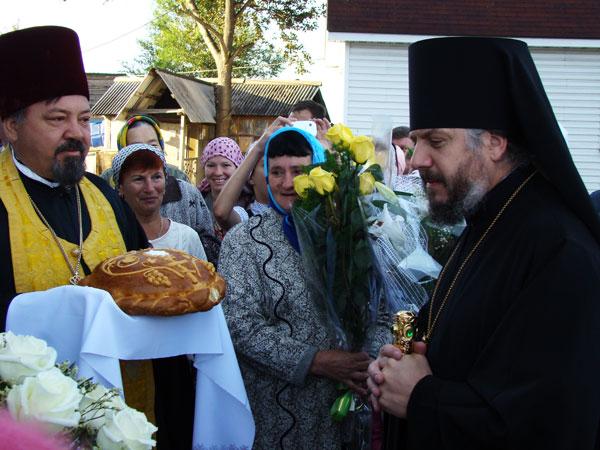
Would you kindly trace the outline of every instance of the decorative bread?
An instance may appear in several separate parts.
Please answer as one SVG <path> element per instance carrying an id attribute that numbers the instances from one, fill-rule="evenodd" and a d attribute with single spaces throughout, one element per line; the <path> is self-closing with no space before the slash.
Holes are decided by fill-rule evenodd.
<path id="1" fill-rule="evenodd" d="M 215 270 L 213 264 L 194 257 L 182 251 L 171 249 L 148 249 L 137 251 L 131 251 L 122 255 L 107 259 L 97 266 L 92 273 L 81 281 L 80 285 L 94 287 L 108 291 L 122 310 L 131 315 L 171 316 L 209 310 L 221 301 L 225 294 L 225 281 Z"/>

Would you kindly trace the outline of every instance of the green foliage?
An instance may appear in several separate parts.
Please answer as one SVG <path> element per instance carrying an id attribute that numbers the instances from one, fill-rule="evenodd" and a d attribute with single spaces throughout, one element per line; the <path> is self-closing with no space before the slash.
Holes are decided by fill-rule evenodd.
<path id="1" fill-rule="evenodd" d="M 232 42 L 222 53 L 223 60 L 232 59 L 234 68 L 232 77 L 273 77 L 280 73 L 286 63 L 294 63 L 300 73 L 305 66 L 310 59 L 298 39 L 297 31 L 316 29 L 318 17 L 324 13 L 324 5 L 314 0 L 303 2 L 297 0 L 263 1 L 230 1 L 237 13 Z M 157 0 L 149 38 L 138 42 L 143 50 L 141 56 L 131 63 L 125 65 L 126 70 L 136 73 L 142 73 L 153 67 L 209 78 L 217 76 L 217 62 L 201 32 L 197 22 L 186 9 L 183 0 Z M 213 43 L 226 42 L 225 0 L 196 0 L 198 14 L 208 26 L 207 33 L 209 41 Z M 278 48 L 273 42 L 281 42 Z"/>

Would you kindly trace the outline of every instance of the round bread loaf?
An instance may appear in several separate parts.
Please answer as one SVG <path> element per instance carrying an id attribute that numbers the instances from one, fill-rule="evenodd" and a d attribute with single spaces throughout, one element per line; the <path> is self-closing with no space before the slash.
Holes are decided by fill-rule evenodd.
<path id="1" fill-rule="evenodd" d="M 94 269 L 92 273 L 81 281 L 80 285 L 94 287 L 108 291 L 122 310 L 131 315 L 144 315 L 165 316 L 178 315 L 208 310 L 219 303 L 225 294 L 225 282 L 211 263 L 194 257 L 182 251 L 171 249 L 148 249 L 137 251 L 133 251 L 105 260 Z"/>

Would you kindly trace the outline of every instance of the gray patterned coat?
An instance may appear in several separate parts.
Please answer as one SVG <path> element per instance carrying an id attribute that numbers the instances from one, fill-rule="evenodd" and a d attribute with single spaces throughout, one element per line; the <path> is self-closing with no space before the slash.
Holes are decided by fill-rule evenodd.
<path id="1" fill-rule="evenodd" d="M 203 197 L 198 189 L 193 185 L 187 182 L 168 176 L 166 180 L 165 191 L 163 202 L 161 206 L 161 214 L 175 221 L 189 226 L 199 233 L 213 234 L 213 228 L 212 215 L 205 202 Z"/>
<path id="2" fill-rule="evenodd" d="M 339 449 L 341 445 L 340 426 L 330 419 L 329 410 L 338 394 L 335 381 L 307 374 L 316 351 L 336 348 L 333 330 L 313 301 L 306 284 L 300 256 L 288 243 L 282 231 L 282 218 L 272 209 L 261 215 L 253 217 L 228 232 L 221 246 L 219 270 L 227 281 L 227 294 L 223 306 L 244 379 L 256 424 L 255 449 Z M 378 348 L 391 340 L 386 316 L 381 318 L 380 324 L 370 330 L 370 348 Z"/>

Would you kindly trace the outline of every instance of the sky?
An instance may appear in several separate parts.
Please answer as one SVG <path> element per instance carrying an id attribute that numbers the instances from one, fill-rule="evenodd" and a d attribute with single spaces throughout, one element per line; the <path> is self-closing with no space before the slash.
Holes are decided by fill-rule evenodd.
<path id="1" fill-rule="evenodd" d="M 146 38 L 148 31 L 148 24 L 152 19 L 154 0 L 0 0 L 0 33 L 9 32 L 15 27 L 22 28 L 44 25 L 60 25 L 74 29 L 79 35 L 86 71 L 104 73 L 124 73 L 122 62 L 132 62 L 141 51 L 137 43 L 138 39 Z"/>
<path id="2" fill-rule="evenodd" d="M 44 25 L 59 25 L 74 29 L 79 35 L 84 61 L 85 68 L 88 73 L 125 73 L 123 62 L 132 63 L 141 52 L 137 40 L 147 38 L 154 8 L 154 0 L 0 0 L 0 33 L 11 31 L 16 27 L 21 28 Z M 314 60 L 308 73 L 300 76 L 291 68 L 284 70 L 277 78 L 288 80 L 299 79 L 322 82 L 322 92 L 325 98 L 330 115 L 338 120 L 341 116 L 343 104 L 339 99 L 341 94 L 340 71 L 336 61 L 333 66 L 325 60 L 327 44 L 325 18 L 321 18 L 319 30 L 300 34 L 301 41 Z M 344 51 L 334 47 L 333 51 L 329 50 L 338 59 L 344 57 Z M 327 82 L 332 77 L 337 81 Z"/>
<path id="3" fill-rule="evenodd" d="M 86 72 L 113 73 L 123 72 L 123 62 L 132 62 L 141 51 L 137 41 L 148 36 L 148 24 L 152 19 L 154 0 L 0 0 L 0 33 L 8 32 L 16 27 L 21 28 L 43 25 L 60 25 L 74 29 L 79 35 Z M 316 60 L 320 60 L 319 50 L 311 47 L 315 42 L 314 36 L 303 36 L 303 41 Z M 283 77 L 294 78 L 294 71 L 285 71 Z M 313 33 L 319 37 L 324 36 L 322 31 Z"/>

